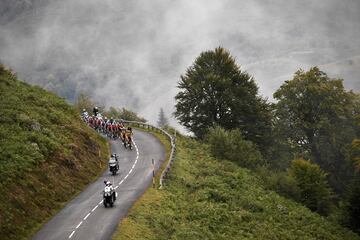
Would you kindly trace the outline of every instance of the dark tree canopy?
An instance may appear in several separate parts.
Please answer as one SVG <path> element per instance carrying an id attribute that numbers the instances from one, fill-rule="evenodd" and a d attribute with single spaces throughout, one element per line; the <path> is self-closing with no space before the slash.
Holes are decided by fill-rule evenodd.
<path id="1" fill-rule="evenodd" d="M 331 79 L 324 73 L 315 67 L 306 72 L 302 70 L 296 72 L 293 79 L 284 83 L 274 94 L 274 98 L 278 100 L 276 107 L 276 116 L 283 131 L 283 136 L 289 142 L 296 153 L 319 164 L 325 170 L 331 173 L 331 180 L 333 184 L 338 190 L 344 186 L 338 185 L 345 180 L 351 172 L 349 167 L 346 161 L 347 153 L 352 141 L 356 136 L 357 127 L 355 123 L 355 119 L 358 107 L 358 98 L 356 94 L 345 90 L 341 79 Z"/>
<path id="2" fill-rule="evenodd" d="M 199 57 L 195 60 L 194 64 L 187 69 L 185 75 L 181 75 L 181 80 L 178 85 L 180 91 L 176 96 L 176 108 L 175 115 L 182 125 L 194 133 L 197 137 L 202 138 L 206 133 L 209 127 L 217 125 L 229 130 L 230 129 L 239 128 L 242 132 L 245 138 L 254 142 L 261 146 L 265 145 L 268 140 L 267 134 L 270 132 L 270 113 L 268 104 L 258 96 L 258 88 L 255 83 L 253 78 L 247 73 L 242 71 L 228 51 L 223 48 L 219 47 L 212 51 L 202 52 Z"/>

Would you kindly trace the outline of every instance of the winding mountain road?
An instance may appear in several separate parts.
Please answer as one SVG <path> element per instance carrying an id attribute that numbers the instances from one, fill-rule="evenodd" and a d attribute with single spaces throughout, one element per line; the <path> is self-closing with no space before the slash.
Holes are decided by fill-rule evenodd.
<path id="1" fill-rule="evenodd" d="M 125 149 L 119 140 L 110 140 L 112 153 L 117 153 L 119 157 L 120 170 L 117 175 L 113 177 L 109 171 L 105 171 L 99 179 L 91 184 L 81 193 L 70 202 L 57 214 L 47 223 L 43 227 L 32 239 L 37 240 L 57 240 L 72 239 L 76 240 L 105 239 L 110 239 L 120 220 L 127 215 L 129 209 L 132 205 L 144 192 L 148 188 L 152 181 L 152 159 L 155 159 L 155 169 L 158 170 L 161 164 L 165 159 L 166 155 L 164 147 L 157 138 L 150 134 L 139 130 L 134 130 L 134 146 L 132 150 Z M 118 193 L 118 197 L 113 208 L 105 208 L 102 203 L 102 191 L 104 188 L 104 180 L 110 180 Z"/>

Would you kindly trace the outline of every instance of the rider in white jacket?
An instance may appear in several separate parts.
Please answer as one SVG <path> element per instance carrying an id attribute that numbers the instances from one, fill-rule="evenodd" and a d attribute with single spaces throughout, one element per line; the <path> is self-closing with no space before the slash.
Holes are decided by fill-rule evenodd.
<path id="1" fill-rule="evenodd" d="M 105 189 L 107 186 L 114 195 L 114 200 L 116 200 L 116 194 L 111 182 L 106 180 L 104 181 L 105 185 Z"/>

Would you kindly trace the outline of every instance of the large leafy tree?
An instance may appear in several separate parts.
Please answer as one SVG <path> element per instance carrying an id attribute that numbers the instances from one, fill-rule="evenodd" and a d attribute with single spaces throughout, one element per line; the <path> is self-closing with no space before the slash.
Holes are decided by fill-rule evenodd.
<path id="1" fill-rule="evenodd" d="M 258 89 L 253 78 L 247 73 L 242 71 L 228 51 L 223 48 L 219 47 L 212 51 L 208 51 L 201 53 L 192 66 L 187 69 L 185 75 L 182 75 L 178 87 L 181 91 L 176 96 L 176 108 L 175 115 L 179 121 L 199 138 L 203 138 L 209 127 L 217 125 L 229 130 L 230 129 L 239 128 L 246 139 L 257 143 L 260 147 L 264 148 L 269 140 L 268 135 L 270 131 L 270 112 L 268 104 L 258 96 Z"/>
<path id="2" fill-rule="evenodd" d="M 360 234 L 360 200 L 359 202 L 360 196 L 360 139 L 358 138 L 353 140 L 349 156 L 351 161 L 354 163 L 355 171 L 355 176 L 350 186 L 347 196 L 347 203 L 346 207 L 348 218 L 348 224 L 351 229 L 356 232 Z M 359 120 L 358 125 L 360 124 Z"/>
<path id="3" fill-rule="evenodd" d="M 347 198 L 347 204 L 346 209 L 348 217 L 347 222 L 348 226 L 354 231 L 360 234 L 360 200 L 359 202 L 360 196 L 360 173 L 358 172 L 352 182 Z"/>
<path id="4" fill-rule="evenodd" d="M 339 190 L 343 188 L 343 184 L 346 179 L 351 173 L 350 168 L 346 161 L 346 155 L 352 141 L 356 135 L 357 127 L 355 123 L 355 118 L 358 110 L 358 96 L 352 92 L 345 90 L 341 79 L 331 79 L 325 73 L 314 67 L 307 72 L 300 70 L 296 72 L 293 79 L 284 83 L 274 94 L 274 98 L 278 100 L 276 107 L 276 116 L 278 125 L 282 130 L 283 136 L 290 144 L 295 153 L 303 157 L 308 158 L 317 163 L 324 169 L 331 174 L 330 179 L 333 186 Z"/>

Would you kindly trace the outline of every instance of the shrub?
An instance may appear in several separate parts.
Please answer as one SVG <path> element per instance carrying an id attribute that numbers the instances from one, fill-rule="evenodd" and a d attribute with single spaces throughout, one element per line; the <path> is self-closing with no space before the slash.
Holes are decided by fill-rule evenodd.
<path id="1" fill-rule="evenodd" d="M 300 192 L 299 188 L 296 183 L 295 179 L 289 176 L 286 171 L 274 171 L 264 166 L 260 166 L 255 170 L 257 174 L 261 179 L 263 183 L 266 188 L 272 190 L 285 197 L 292 199 L 296 201 L 299 201 L 300 197 Z"/>
<path id="2" fill-rule="evenodd" d="M 225 159 L 233 161 L 237 163 L 243 167 L 252 168 L 264 162 L 261 154 L 256 145 L 250 141 L 244 139 L 239 129 L 235 129 L 230 131 L 227 131 L 218 126 L 214 127 L 215 128 L 210 128 L 208 133 L 206 137 L 207 142 L 211 145 L 211 151 L 214 156 L 221 159 Z"/>
<path id="3" fill-rule="evenodd" d="M 331 204 L 331 197 L 332 193 L 328 184 L 327 179 L 327 173 L 320 169 L 320 166 L 318 165 L 302 159 L 298 159 L 293 161 L 289 170 L 289 176 L 294 179 L 300 191 L 300 202 L 302 203 L 310 209 L 326 216 L 329 212 Z"/>

